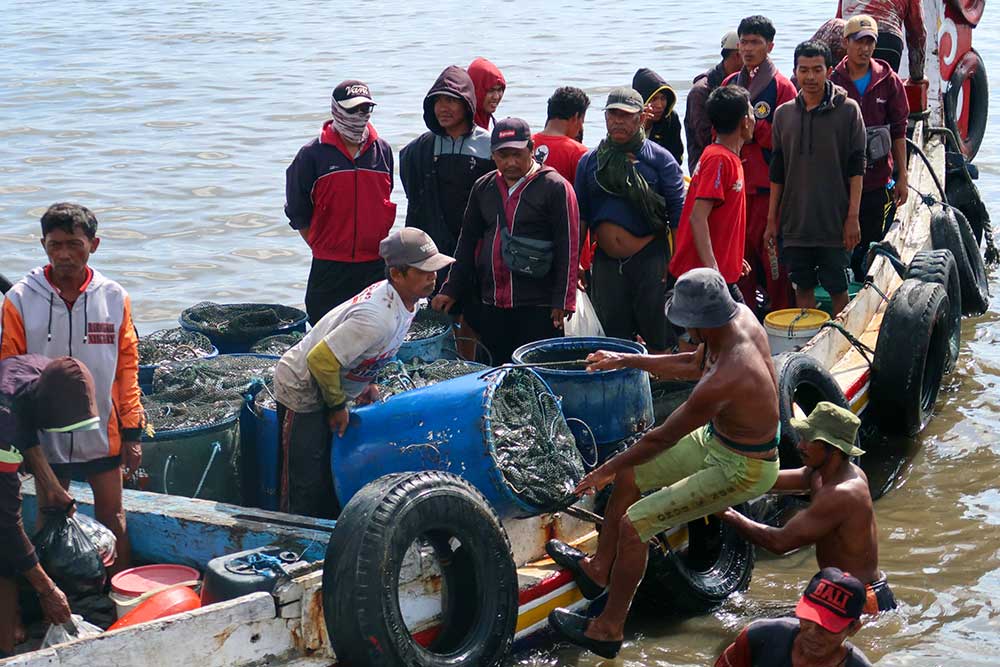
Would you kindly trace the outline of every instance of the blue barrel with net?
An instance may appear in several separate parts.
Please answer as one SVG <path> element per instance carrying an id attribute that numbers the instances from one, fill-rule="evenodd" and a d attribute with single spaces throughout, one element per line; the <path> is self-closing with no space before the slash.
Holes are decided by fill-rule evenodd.
<path id="1" fill-rule="evenodd" d="M 388 400 L 352 410 L 348 427 L 343 437 L 332 437 L 331 464 L 336 494 L 342 508 L 367 483 L 390 473 L 430 470 L 440 470 L 460 475 L 482 492 L 501 517 L 534 516 L 572 503 L 571 491 L 583 473 L 583 463 L 554 396 L 537 373 L 520 369 L 499 368 L 467 375 L 392 396 Z M 538 484 L 530 476 L 538 471 L 550 476 Z M 521 436 L 528 432 L 538 435 L 534 438 Z"/>
<path id="2" fill-rule="evenodd" d="M 245 353 L 257 342 L 266 337 L 295 332 L 305 332 L 308 317 L 305 312 L 299 309 L 279 304 L 259 304 L 255 303 L 225 304 L 202 302 L 184 310 L 178 319 L 182 328 L 204 334 L 222 354 Z"/>
<path id="3" fill-rule="evenodd" d="M 396 356 L 398 360 L 405 363 L 418 359 L 427 362 L 435 361 L 445 357 L 447 352 L 453 349 L 453 330 L 451 316 L 428 308 L 421 308 L 417 313 Z"/>
<path id="4" fill-rule="evenodd" d="M 625 353 L 645 354 L 646 350 L 641 344 L 623 339 L 595 337 L 565 337 L 538 341 L 521 346 L 512 355 L 513 363 L 521 364 L 567 362 L 564 366 L 538 367 L 534 369 L 561 399 L 562 408 L 582 452 L 589 464 L 592 460 L 595 440 L 598 461 L 603 461 L 621 441 L 647 429 L 654 424 L 653 401 L 647 372 L 634 369 L 588 372 L 583 363 L 572 363 L 586 358 L 588 354 L 600 350 Z"/>
<path id="5" fill-rule="evenodd" d="M 248 503 L 263 509 L 277 511 L 279 507 L 281 462 L 280 445 L 280 429 L 276 403 L 266 387 L 252 397 L 247 397 L 244 415 L 245 422 L 248 426 L 244 441 L 245 467 L 245 495 Z"/>

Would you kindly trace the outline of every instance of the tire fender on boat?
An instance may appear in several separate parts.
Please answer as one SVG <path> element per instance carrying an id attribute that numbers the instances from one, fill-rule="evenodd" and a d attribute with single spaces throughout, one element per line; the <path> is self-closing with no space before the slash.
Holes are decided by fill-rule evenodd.
<path id="1" fill-rule="evenodd" d="M 943 286 L 948 297 L 950 334 L 949 339 L 949 352 L 945 367 L 945 373 L 950 373 L 955 367 L 960 352 L 962 307 L 961 294 L 961 285 L 956 262 L 953 253 L 946 249 L 917 252 L 908 267 L 904 278 L 912 278 L 929 283 L 935 283 Z"/>
<path id="2" fill-rule="evenodd" d="M 961 287 L 961 307 L 964 315 L 978 315 L 984 313 L 988 307 L 989 297 L 988 280 L 982 255 L 974 234 L 965 216 L 959 211 L 953 208 L 946 208 L 932 213 L 930 224 L 932 242 L 935 249 L 946 249 L 951 251 L 956 261 Z"/>
<path id="3" fill-rule="evenodd" d="M 669 547 L 666 536 L 660 535 L 657 544 L 651 544 L 646 572 L 637 594 L 637 602 L 661 614 L 665 608 L 688 614 L 702 614 L 717 607 L 733 594 L 749 587 L 755 560 L 755 547 L 738 534 L 732 526 L 712 516 L 690 522 L 687 526 L 688 536 L 686 548 L 675 551 Z M 747 504 L 743 503 L 733 508 L 746 516 L 749 512 Z"/>
<path id="4" fill-rule="evenodd" d="M 971 49 L 962 56 L 950 77 L 944 99 L 945 125 L 953 131 L 961 144 L 962 151 L 970 161 L 976 156 L 984 137 L 988 121 L 989 96 L 987 75 L 984 63 L 977 51 Z M 963 112 L 963 107 L 968 107 L 967 131 L 963 133 L 959 126 L 959 119 Z M 967 81 L 970 87 L 967 92 L 963 90 Z"/>
<path id="5" fill-rule="evenodd" d="M 810 414 L 819 402 L 826 401 L 843 408 L 850 409 L 850 405 L 839 386 L 827 369 L 813 357 L 803 352 L 793 352 L 784 359 L 778 370 L 778 391 L 781 434 L 779 445 L 779 455 L 782 468 L 797 468 L 802 465 L 801 458 L 796 447 L 799 437 L 790 420 L 796 416 L 795 411 L 796 406 L 806 415 Z"/>
<path id="6" fill-rule="evenodd" d="M 913 436 L 923 429 L 932 415 L 948 356 L 951 324 L 948 297 L 943 285 L 910 278 L 904 281 L 890 299 L 881 324 L 871 372 L 870 395 L 871 406 L 880 429 L 887 434 Z"/>
<path id="7" fill-rule="evenodd" d="M 345 507 L 337 521 L 327 548 L 323 574 L 323 605 L 327 631 L 338 659 L 354 667 L 475 665 L 500 666 L 512 646 L 518 614 L 518 582 L 509 540 L 494 509 L 476 488 L 456 475 L 437 470 L 386 475 L 364 486 Z M 439 628 L 421 648 L 408 627 L 401 610 L 399 573 L 405 556 L 420 538 L 440 570 L 441 615 Z"/>

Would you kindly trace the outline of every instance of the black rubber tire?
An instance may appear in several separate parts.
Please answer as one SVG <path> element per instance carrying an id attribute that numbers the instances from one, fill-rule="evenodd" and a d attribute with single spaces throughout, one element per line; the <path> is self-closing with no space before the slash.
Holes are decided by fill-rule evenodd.
<path id="1" fill-rule="evenodd" d="M 913 278 L 924 282 L 940 284 L 944 287 L 949 301 L 949 352 L 945 367 L 945 373 L 950 373 L 955 367 L 960 352 L 961 338 L 961 325 L 962 313 L 960 280 L 958 274 L 957 264 L 951 251 L 946 249 L 917 252 L 907 269 L 905 278 Z"/>
<path id="2" fill-rule="evenodd" d="M 962 56 L 950 78 L 947 91 L 944 95 L 944 109 L 945 125 L 954 132 L 961 145 L 962 151 L 970 161 L 974 159 L 984 138 L 988 122 L 989 104 L 988 78 L 984 62 L 976 50 L 971 49 Z M 969 95 L 962 103 L 969 105 L 968 133 L 963 136 L 958 125 L 957 112 L 958 100 L 966 80 L 971 80 Z"/>
<path id="3" fill-rule="evenodd" d="M 755 547 L 740 536 L 734 528 L 713 516 L 688 523 L 689 547 L 682 552 L 675 552 L 668 547 L 665 537 L 659 538 L 663 548 L 650 545 L 649 559 L 644 578 L 637 593 L 637 601 L 644 606 L 662 612 L 666 607 L 687 614 L 705 613 L 721 605 L 731 594 L 748 589 L 755 561 Z M 745 515 L 749 512 L 745 503 L 734 508 Z"/>
<path id="4" fill-rule="evenodd" d="M 871 372 L 870 404 L 880 430 L 887 434 L 913 436 L 920 432 L 932 416 L 949 351 L 950 322 L 948 296 L 943 286 L 908 278 L 891 297 L 882 321 Z"/>
<path id="5" fill-rule="evenodd" d="M 778 391 L 781 432 L 779 444 L 779 455 L 782 468 L 797 468 L 802 466 L 801 458 L 796 447 L 800 438 L 790 422 L 794 415 L 794 406 L 797 405 L 806 415 L 810 414 L 819 402 L 827 401 L 843 408 L 851 409 L 843 392 L 832 376 L 816 359 L 802 352 L 793 352 L 786 357 L 778 371 Z"/>
<path id="6" fill-rule="evenodd" d="M 967 220 L 961 212 L 950 207 L 932 213 L 930 226 L 933 245 L 935 249 L 946 249 L 951 251 L 955 258 L 961 285 L 962 312 L 966 315 L 979 315 L 987 311 L 989 300 L 988 279 L 979 246 Z"/>
<path id="7" fill-rule="evenodd" d="M 404 665 L 423 667 L 456 667 L 460 665 L 500 666 L 511 649 L 518 615 L 518 582 L 509 540 L 494 510 L 478 490 L 457 475 L 436 471 L 386 475 L 365 486 L 349 502 L 338 519 L 327 549 L 323 575 L 323 599 L 326 628 L 339 662 L 354 667 L 384 667 Z M 442 574 L 442 630 L 430 646 L 423 648 L 412 639 L 399 609 L 398 588 L 399 569 L 407 549 L 422 535 L 433 545 Z M 456 538 L 462 545 L 451 551 Z"/>

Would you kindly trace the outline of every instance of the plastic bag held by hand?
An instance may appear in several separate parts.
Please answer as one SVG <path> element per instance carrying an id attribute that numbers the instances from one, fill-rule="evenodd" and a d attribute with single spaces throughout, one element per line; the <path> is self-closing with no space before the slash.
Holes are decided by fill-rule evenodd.
<path id="1" fill-rule="evenodd" d="M 576 310 L 572 317 L 564 322 L 564 332 L 566 336 L 585 337 L 604 337 L 605 333 L 594 308 L 586 292 L 578 289 L 576 297 Z"/>
<path id="2" fill-rule="evenodd" d="M 45 648 L 66 642 L 102 634 L 103 630 L 99 627 L 84 621 L 81 616 L 73 614 L 70 621 L 61 625 L 50 625 L 44 637 L 41 648 Z"/>
<path id="3" fill-rule="evenodd" d="M 69 517 L 61 510 L 45 510 L 44 515 L 44 523 L 33 539 L 40 564 L 46 572 L 68 596 L 100 593 L 103 589 L 106 577 L 106 571 L 102 556 L 94 542 L 83 528 L 76 517 Z"/>
<path id="4" fill-rule="evenodd" d="M 106 567 L 110 567 L 116 559 L 117 555 L 116 547 L 117 539 L 111 530 L 92 517 L 77 512 L 70 520 L 78 523 L 81 529 L 90 539 L 97 549 L 103 563 Z"/>

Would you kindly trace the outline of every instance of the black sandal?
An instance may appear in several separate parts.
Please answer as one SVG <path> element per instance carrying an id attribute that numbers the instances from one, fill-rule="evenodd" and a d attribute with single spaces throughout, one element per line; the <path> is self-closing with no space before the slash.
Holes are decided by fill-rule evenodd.
<path id="1" fill-rule="evenodd" d="M 614 659 L 618 654 L 624 642 L 620 641 L 595 640 L 585 635 L 590 619 L 586 617 L 558 607 L 550 613 L 548 619 L 550 624 L 562 637 L 570 642 L 602 657 L 608 659 Z"/>
<path id="2" fill-rule="evenodd" d="M 559 540 L 553 539 L 546 543 L 545 550 L 556 564 L 570 571 L 573 575 L 578 587 L 585 598 L 589 600 L 594 600 L 604 593 L 605 589 L 592 580 L 581 568 L 580 561 L 586 557 L 585 553 Z"/>

